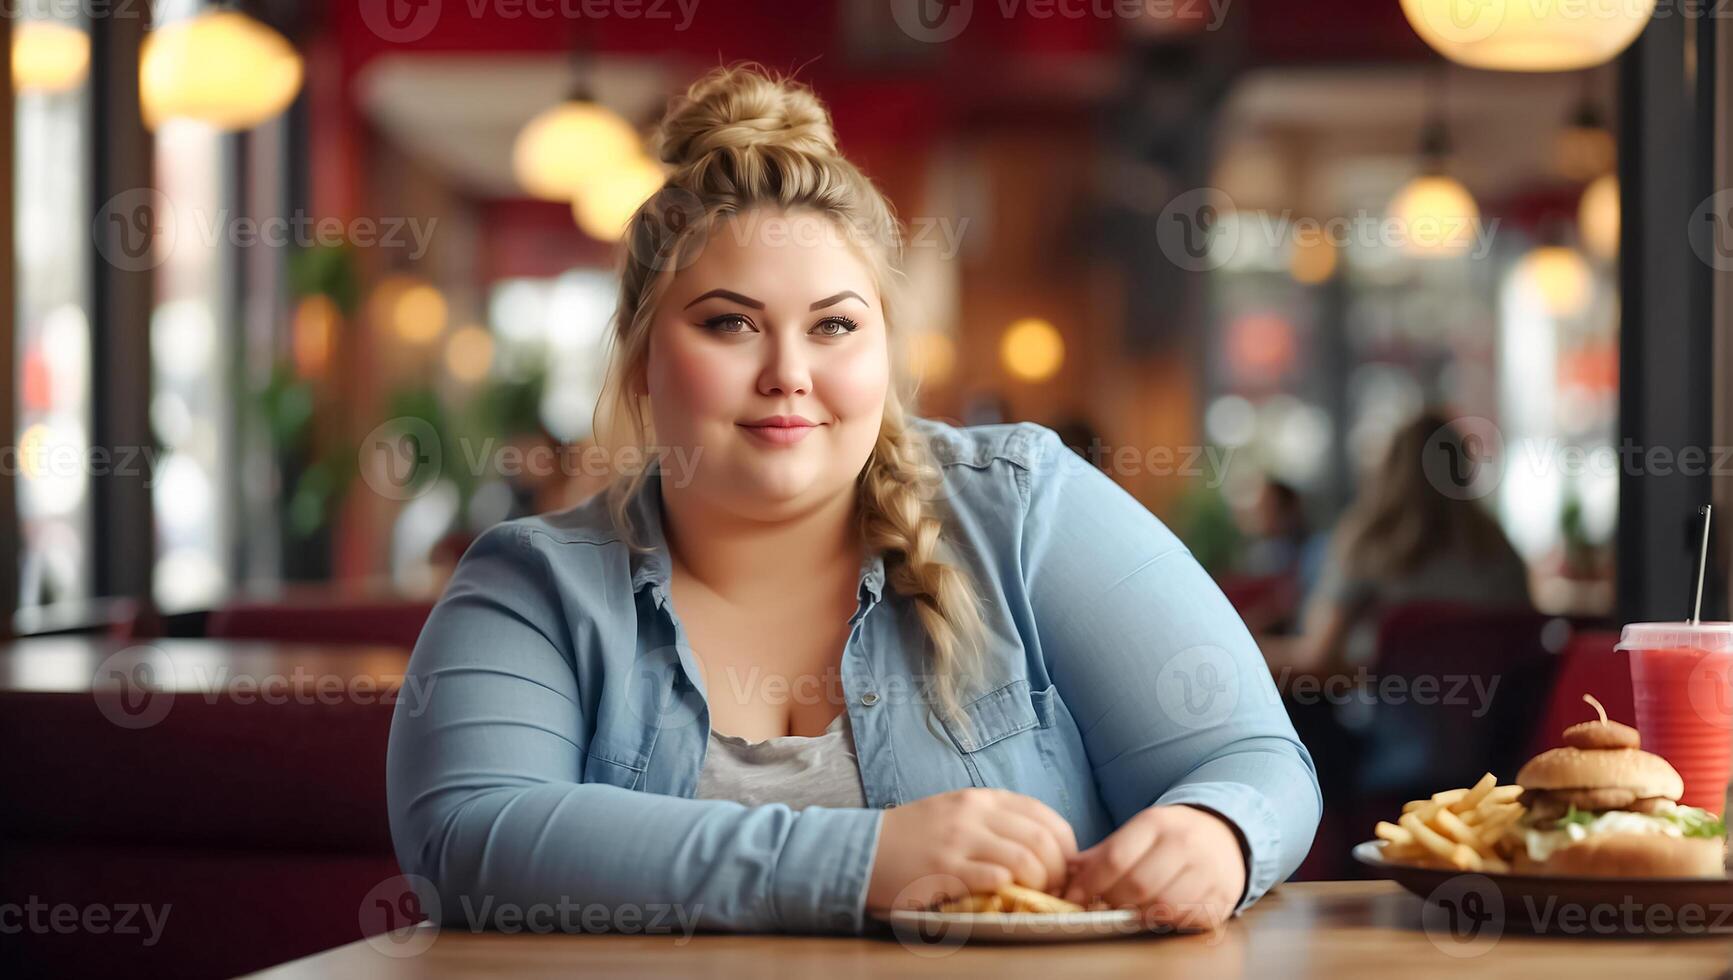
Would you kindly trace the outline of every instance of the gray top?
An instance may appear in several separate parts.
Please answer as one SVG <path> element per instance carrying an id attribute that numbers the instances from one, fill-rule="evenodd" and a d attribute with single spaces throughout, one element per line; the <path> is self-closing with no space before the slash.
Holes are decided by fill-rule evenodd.
<path id="1" fill-rule="evenodd" d="M 783 736 L 756 742 L 711 731 L 695 797 L 705 799 L 731 799 L 750 806 L 781 802 L 797 810 L 810 806 L 837 808 L 865 808 L 866 800 L 846 709 L 818 736 Z"/>

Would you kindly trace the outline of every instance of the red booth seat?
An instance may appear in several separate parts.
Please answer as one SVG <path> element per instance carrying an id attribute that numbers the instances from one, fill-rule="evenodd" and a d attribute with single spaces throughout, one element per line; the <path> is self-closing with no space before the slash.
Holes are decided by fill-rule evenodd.
<path id="1" fill-rule="evenodd" d="M 33 930 L 0 938 L 0 976 L 224 977 L 247 973 L 387 930 L 378 910 L 406 907 L 389 836 L 384 789 L 385 753 L 393 706 L 386 698 L 240 702 L 223 695 L 178 692 L 167 714 L 149 728 L 123 728 L 105 718 L 92 695 L 5 691 L 0 696 L 0 813 L 0 903 L 98 911 L 117 921 L 127 907 L 149 907 L 164 916 L 159 936 L 107 929 Z"/>
<path id="2" fill-rule="evenodd" d="M 413 647 L 435 603 L 430 600 L 237 602 L 212 611 L 205 631 L 212 638 L 277 640 L 320 643 L 373 644 Z"/>

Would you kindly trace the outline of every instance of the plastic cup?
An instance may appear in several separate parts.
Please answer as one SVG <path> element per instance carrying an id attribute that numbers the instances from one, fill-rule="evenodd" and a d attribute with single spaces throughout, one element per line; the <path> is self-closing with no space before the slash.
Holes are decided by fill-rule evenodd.
<path id="1" fill-rule="evenodd" d="M 1685 786 L 1681 803 L 1722 814 L 1733 761 L 1733 623 L 1673 623 L 1635 623 L 1624 627 L 1617 649 L 1629 652 L 1637 727 L 1644 749 L 1663 757 L 1680 772 Z"/>

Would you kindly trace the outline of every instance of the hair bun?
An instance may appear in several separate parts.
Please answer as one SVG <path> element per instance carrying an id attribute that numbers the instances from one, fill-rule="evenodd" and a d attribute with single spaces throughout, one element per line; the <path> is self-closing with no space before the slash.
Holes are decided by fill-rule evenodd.
<path id="1" fill-rule="evenodd" d="M 656 143 L 659 159 L 677 168 L 691 165 L 716 152 L 774 148 L 821 156 L 835 156 L 837 149 L 830 117 L 813 91 L 805 84 L 770 76 L 760 65 L 746 64 L 715 69 L 691 85 L 684 95 L 675 99 L 658 128 Z"/>

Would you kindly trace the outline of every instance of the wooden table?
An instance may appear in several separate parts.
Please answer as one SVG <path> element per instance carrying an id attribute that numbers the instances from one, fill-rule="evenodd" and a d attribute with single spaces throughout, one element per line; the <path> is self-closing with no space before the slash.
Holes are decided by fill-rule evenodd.
<path id="1" fill-rule="evenodd" d="M 1531 980 L 1582 980 L 1593 977 L 1722 976 L 1733 966 L 1733 938 L 1700 936 L 1634 939 L 1517 935 L 1483 936 L 1466 945 L 1424 927 L 1420 901 L 1387 882 L 1321 882 L 1284 884 L 1216 935 L 1146 936 L 1091 943 L 1031 946 L 971 944 L 936 955 L 936 950 L 911 951 L 889 934 L 860 937 L 805 937 L 709 934 L 661 936 L 474 933 L 446 930 L 422 940 L 408 933 L 360 941 L 256 974 L 276 980 L 334 977 L 375 978 L 446 978 L 486 973 L 524 977 L 633 976 L 797 977 L 818 980 L 947 975 L 1054 980 L 1083 975 L 1114 975 L 1137 979 L 1254 976 L 1342 978 L 1360 976 L 1418 977 L 1443 974 L 1519 976 Z M 400 952 L 426 946 L 411 955 L 388 956 L 376 946 Z"/>

